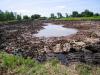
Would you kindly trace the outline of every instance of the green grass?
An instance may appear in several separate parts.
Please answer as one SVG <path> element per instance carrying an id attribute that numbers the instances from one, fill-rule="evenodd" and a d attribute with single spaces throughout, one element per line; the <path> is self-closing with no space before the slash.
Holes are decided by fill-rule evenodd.
<path id="1" fill-rule="evenodd" d="M 64 18 L 54 19 L 57 20 L 61 20 L 72 21 L 76 21 L 85 20 L 86 21 L 95 20 L 99 21 L 98 20 L 100 21 L 100 16 L 94 16 L 92 17 L 72 17 Z M 5 23 L 3 24 L 15 23 L 25 21 L 27 20 L 22 20 L 20 21 L 16 20 L 12 20 L 10 21 L 0 21 L 0 24 Z M 55 20 L 52 18 L 50 18 L 50 20 Z M 31 21 L 31 20 L 30 19 L 30 21 Z"/>
<path id="2" fill-rule="evenodd" d="M 76 66 L 76 70 L 79 74 L 80 75 L 100 75 L 100 66 L 98 65 L 99 66 L 93 65 L 89 65 L 83 64 L 79 64 Z"/>
<path id="3" fill-rule="evenodd" d="M 53 59 L 45 62 L 44 63 L 40 63 L 33 59 L 28 58 L 26 59 L 22 58 L 24 57 L 14 56 L 10 54 L 8 54 L 4 52 L 0 52 L 0 75 L 76 75 L 75 73 L 77 73 L 77 75 L 98 75 L 100 74 L 100 67 L 93 67 L 89 65 L 83 64 L 76 64 L 76 68 L 75 66 L 72 65 L 68 66 L 62 65 L 57 59 Z M 75 68 L 75 69 L 74 71 L 74 66 Z"/>
<path id="4" fill-rule="evenodd" d="M 69 21 L 73 21 L 76 20 L 74 21 L 86 20 L 84 21 L 93 20 L 99 20 L 100 22 L 100 16 L 96 16 L 92 17 L 75 17 L 63 18 L 57 20 L 64 20 Z"/>
<path id="5" fill-rule="evenodd" d="M 91 75 L 92 71 L 92 67 L 88 65 L 82 64 L 78 65 L 76 68 L 76 70 L 80 72 L 78 73 L 81 75 Z"/>
<path id="6" fill-rule="evenodd" d="M 13 55 L 2 52 L 0 54 L 0 75 L 59 75 L 64 74 L 62 75 L 67 75 L 66 71 L 64 70 L 66 69 L 61 68 L 63 69 L 60 68 L 61 66 L 59 62 L 57 61 L 59 60 L 54 59 L 41 64 L 42 63 L 40 63 L 35 60 L 33 60 L 29 58 L 25 59 L 22 57 L 17 56 L 13 56 Z"/>

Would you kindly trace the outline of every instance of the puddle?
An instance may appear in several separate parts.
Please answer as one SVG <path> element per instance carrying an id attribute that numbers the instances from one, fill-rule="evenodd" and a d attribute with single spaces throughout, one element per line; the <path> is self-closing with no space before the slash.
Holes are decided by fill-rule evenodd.
<path id="1" fill-rule="evenodd" d="M 55 37 L 68 36 L 72 34 L 74 34 L 78 32 L 78 30 L 76 29 L 70 28 L 66 28 L 62 26 L 64 25 L 58 25 L 50 23 L 44 23 L 47 25 L 43 27 L 45 28 L 37 32 L 39 33 L 35 34 L 33 34 L 37 37 Z"/>

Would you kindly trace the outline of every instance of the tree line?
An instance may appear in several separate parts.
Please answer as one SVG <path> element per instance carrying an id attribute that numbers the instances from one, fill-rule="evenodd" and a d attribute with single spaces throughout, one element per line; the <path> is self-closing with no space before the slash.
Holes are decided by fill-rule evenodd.
<path id="1" fill-rule="evenodd" d="M 60 18 L 67 17 L 65 18 L 72 17 L 87 17 L 100 16 L 100 14 L 99 13 L 95 13 L 90 11 L 86 9 L 86 10 L 80 13 L 77 11 L 73 11 L 71 15 L 68 15 L 66 12 L 64 17 L 62 14 L 63 13 L 58 12 L 57 15 L 56 17 L 54 13 L 51 13 L 50 18 Z"/>
<path id="2" fill-rule="evenodd" d="M 6 11 L 4 13 L 1 9 L 0 11 L 0 21 L 6 21 L 19 20 L 17 21 L 25 20 L 29 20 L 42 19 L 47 19 L 47 17 L 41 17 L 41 15 L 37 14 L 31 15 L 30 17 L 27 15 L 22 16 L 14 12 L 10 12 Z M 56 17 L 54 13 L 53 14 L 52 12 L 49 18 L 55 19 L 58 18 L 62 18 L 67 17 L 65 18 L 72 17 L 87 17 L 100 16 L 100 14 L 98 13 L 94 13 L 88 10 L 86 10 L 80 13 L 77 11 L 73 11 L 71 15 L 67 15 L 69 14 L 65 13 L 66 16 L 63 16 L 62 13 L 58 12 Z"/>
<path id="3" fill-rule="evenodd" d="M 0 21 L 6 21 L 19 20 L 17 21 L 26 20 L 31 20 L 38 19 L 42 16 L 38 14 L 31 15 L 31 17 L 30 17 L 27 15 L 22 16 L 14 12 L 10 12 L 6 11 L 4 12 L 0 10 Z"/>

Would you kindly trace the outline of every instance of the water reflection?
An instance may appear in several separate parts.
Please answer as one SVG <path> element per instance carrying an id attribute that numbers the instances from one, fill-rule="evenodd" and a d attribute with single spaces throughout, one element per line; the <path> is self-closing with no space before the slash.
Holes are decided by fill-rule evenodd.
<path id="1" fill-rule="evenodd" d="M 66 36 L 77 33 L 78 30 L 70 28 L 66 28 L 62 26 L 64 25 L 58 25 L 50 23 L 46 23 L 46 26 L 44 26 L 44 29 L 39 31 L 37 34 L 34 35 L 37 37 L 55 37 Z"/>

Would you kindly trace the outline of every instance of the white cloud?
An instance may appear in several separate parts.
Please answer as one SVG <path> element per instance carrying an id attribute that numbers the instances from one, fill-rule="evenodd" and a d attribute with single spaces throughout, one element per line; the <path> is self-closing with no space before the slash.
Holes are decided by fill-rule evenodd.
<path id="1" fill-rule="evenodd" d="M 66 8 L 66 6 L 61 5 L 59 6 L 54 7 L 56 8 L 62 9 Z"/>
<path id="2" fill-rule="evenodd" d="M 93 1 L 89 0 L 0 0 L 0 10 L 5 11 L 5 10 L 12 11 L 16 12 L 20 14 L 21 13 L 23 15 L 27 14 L 25 15 L 39 14 L 43 16 L 48 16 L 52 13 L 56 14 L 58 12 L 62 12 L 60 13 L 64 14 L 66 13 L 71 14 L 73 10 L 74 12 L 75 10 L 79 12 L 83 11 L 85 9 L 90 9 L 91 11 L 93 10 L 94 12 L 98 12 L 100 11 L 99 7 L 100 9 L 100 3 L 99 5 L 100 1 L 98 0 L 91 0 Z"/>

